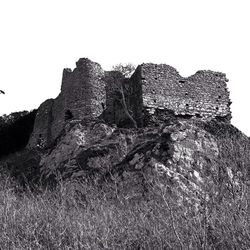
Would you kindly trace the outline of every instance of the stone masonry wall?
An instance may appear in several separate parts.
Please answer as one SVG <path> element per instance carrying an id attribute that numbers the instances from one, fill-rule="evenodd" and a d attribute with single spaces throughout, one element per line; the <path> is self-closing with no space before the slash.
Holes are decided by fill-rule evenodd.
<path id="1" fill-rule="evenodd" d="M 228 92 L 226 84 L 227 80 L 225 74 L 219 72 L 207 71 L 199 71 L 195 74 L 189 77 L 185 78 L 179 75 L 178 71 L 172 67 L 164 64 L 154 64 L 150 63 L 148 64 L 142 64 L 135 73 L 135 75 L 131 78 L 137 78 L 136 83 L 134 80 L 133 85 L 137 86 L 141 86 L 143 105 L 145 107 L 152 110 L 157 109 L 164 109 L 173 110 L 176 115 L 188 115 L 201 117 L 203 119 L 207 120 L 218 117 L 231 117 L 230 108 L 229 92 Z"/>
<path id="2" fill-rule="evenodd" d="M 77 67 L 73 71 L 67 70 L 67 74 L 65 71 L 63 78 L 61 91 L 64 102 L 64 107 L 72 112 L 74 119 L 82 119 L 89 116 L 92 117 L 98 117 L 103 112 L 103 108 L 102 103 L 105 105 L 106 101 L 105 82 L 102 80 L 104 73 L 100 65 L 85 58 L 82 58 L 76 63 Z"/>

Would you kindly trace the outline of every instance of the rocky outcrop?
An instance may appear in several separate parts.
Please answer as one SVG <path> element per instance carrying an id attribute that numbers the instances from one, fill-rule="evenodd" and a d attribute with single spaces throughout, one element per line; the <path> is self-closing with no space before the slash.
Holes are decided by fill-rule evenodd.
<path id="1" fill-rule="evenodd" d="M 167 124 L 160 124 L 158 126 L 134 129 L 124 129 L 108 125 L 100 120 L 91 120 L 83 122 L 72 121 L 67 127 L 65 133 L 58 141 L 55 147 L 49 150 L 42 155 L 40 163 L 41 171 L 43 178 L 51 178 L 90 179 L 100 184 L 108 180 L 113 181 L 115 180 L 121 191 L 128 197 L 142 197 L 147 191 L 147 186 L 154 182 L 158 181 L 157 185 L 163 185 L 169 188 L 169 192 L 177 198 L 179 202 L 198 204 L 206 195 L 207 189 L 209 185 L 213 186 L 214 177 L 219 178 L 221 169 L 216 165 L 219 159 L 221 154 L 218 137 L 204 128 L 209 125 L 202 122 L 198 123 L 194 121 L 186 120 L 175 120 Z M 228 177 L 235 171 L 227 169 Z"/>
<path id="2" fill-rule="evenodd" d="M 120 128 L 115 125 L 111 125 L 99 119 L 71 120 L 57 139 L 56 143 L 48 149 L 38 147 L 18 153 L 15 157 L 11 156 L 0 163 L 1 166 L 24 185 L 28 182 L 33 183 L 56 183 L 58 179 L 83 180 L 88 179 L 101 186 L 105 183 L 110 182 L 116 183 L 117 189 L 128 199 L 140 199 L 149 195 L 148 191 L 150 186 L 154 185 L 164 189 L 181 204 L 199 206 L 204 199 L 209 199 L 209 194 L 213 193 L 213 199 L 219 198 L 222 191 L 229 190 L 231 186 L 240 187 L 244 180 L 249 180 L 249 168 L 246 164 L 250 160 L 243 158 L 248 156 L 250 151 L 249 139 L 230 124 L 222 122 L 207 122 L 174 118 L 165 123 L 157 121 L 146 128 Z M 233 159 L 237 159 L 236 163 L 232 164 Z"/>
<path id="3" fill-rule="evenodd" d="M 219 149 L 215 137 L 203 130 L 193 123 L 182 121 L 174 124 L 150 131 L 143 136 L 143 143 L 138 141 L 134 148 L 120 164 L 116 168 L 115 172 L 118 171 L 123 180 L 121 182 L 125 191 L 129 196 L 140 195 L 140 192 L 131 194 L 130 187 L 136 185 L 145 186 L 145 182 L 154 182 L 158 179 L 158 185 L 163 185 L 168 187 L 170 192 L 176 196 L 180 202 L 190 202 L 190 199 L 196 200 L 204 196 L 205 191 L 203 188 L 206 182 L 206 179 L 211 177 L 211 173 L 215 171 L 210 163 L 217 160 L 219 155 Z M 144 179 L 144 183 L 137 182 Z"/>
<path id="4" fill-rule="evenodd" d="M 76 168 L 79 162 L 77 158 L 82 152 L 90 150 L 91 147 L 95 147 L 99 148 L 101 143 L 106 141 L 112 134 L 115 128 L 109 126 L 103 123 L 93 121 L 77 122 L 73 121 L 66 126 L 65 132 L 58 141 L 55 147 L 51 149 L 43 155 L 40 163 L 44 178 L 46 178 L 59 173 L 63 176 L 65 175 L 70 176 L 79 175 L 78 171 Z M 87 161 L 86 166 L 89 165 Z"/>

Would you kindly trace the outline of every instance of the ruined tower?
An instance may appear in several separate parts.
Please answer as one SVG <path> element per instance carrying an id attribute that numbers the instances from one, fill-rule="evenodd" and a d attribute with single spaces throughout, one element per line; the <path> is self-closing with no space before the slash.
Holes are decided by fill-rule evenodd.
<path id="1" fill-rule="evenodd" d="M 76 64 L 77 67 L 72 71 L 69 69 L 64 69 L 62 83 L 61 92 L 63 99 L 64 110 L 70 110 L 74 118 L 78 119 L 82 119 L 89 116 L 92 117 L 97 117 L 103 112 L 103 108 L 101 104 L 106 102 L 105 85 L 104 81 L 102 79 L 104 75 L 104 72 L 100 65 L 85 58 L 81 58 Z"/>
<path id="2" fill-rule="evenodd" d="M 72 71 L 71 69 L 64 69 L 63 73 L 61 91 L 57 98 L 54 100 L 45 101 L 39 108 L 35 123 L 33 132 L 28 145 L 32 148 L 42 141 L 45 146 L 49 146 L 60 134 L 64 128 L 66 123 L 73 119 L 76 120 L 81 120 L 85 118 L 95 118 L 101 115 L 105 107 L 106 101 L 105 83 L 102 79 L 104 75 L 104 72 L 99 64 L 92 61 L 86 58 L 80 58 L 76 64 L 76 68 Z"/>

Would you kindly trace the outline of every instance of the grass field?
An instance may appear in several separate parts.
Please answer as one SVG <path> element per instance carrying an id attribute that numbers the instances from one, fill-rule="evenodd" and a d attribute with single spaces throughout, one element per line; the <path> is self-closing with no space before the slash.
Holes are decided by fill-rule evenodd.
<path id="1" fill-rule="evenodd" d="M 7 179 L 2 179 L 0 189 L 0 249 L 7 249 L 249 249 L 250 243 L 250 231 L 249 188 L 245 187 L 241 199 L 224 199 L 216 205 L 209 202 L 203 205 L 203 210 L 197 211 L 189 207 L 181 207 L 169 198 L 163 190 L 157 187 L 150 191 L 150 200 L 141 199 L 135 200 L 115 195 L 107 197 L 107 191 L 98 190 L 93 186 L 77 182 L 63 182 L 53 191 L 43 190 L 35 194 L 29 191 L 22 193 L 15 193 L 15 184 Z"/>

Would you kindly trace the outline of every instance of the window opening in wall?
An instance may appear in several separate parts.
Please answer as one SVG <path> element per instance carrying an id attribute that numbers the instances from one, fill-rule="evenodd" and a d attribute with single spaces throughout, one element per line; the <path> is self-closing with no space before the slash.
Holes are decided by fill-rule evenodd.
<path id="1" fill-rule="evenodd" d="M 186 96 L 189 94 L 186 92 L 185 95 Z"/>
<path id="2" fill-rule="evenodd" d="M 101 105 L 104 111 L 105 107 L 105 106 L 103 102 L 102 101 Z"/>
<path id="3" fill-rule="evenodd" d="M 218 98 L 221 99 L 221 96 L 219 94 Z"/>
<path id="4" fill-rule="evenodd" d="M 143 77 L 141 77 L 141 80 L 147 80 Z"/>
<path id="5" fill-rule="evenodd" d="M 158 80 L 157 76 L 155 79 L 156 80 Z"/>
<path id="6" fill-rule="evenodd" d="M 73 117 L 73 115 L 71 111 L 70 110 L 66 110 L 65 115 L 65 121 L 68 120 L 72 119 Z"/>
<path id="7" fill-rule="evenodd" d="M 185 83 L 185 81 L 183 80 L 179 80 L 179 83 Z"/>
<path id="8" fill-rule="evenodd" d="M 216 107 L 216 110 L 219 110 L 219 107 Z"/>
<path id="9" fill-rule="evenodd" d="M 156 99 L 154 99 L 154 103 L 156 103 Z"/>

